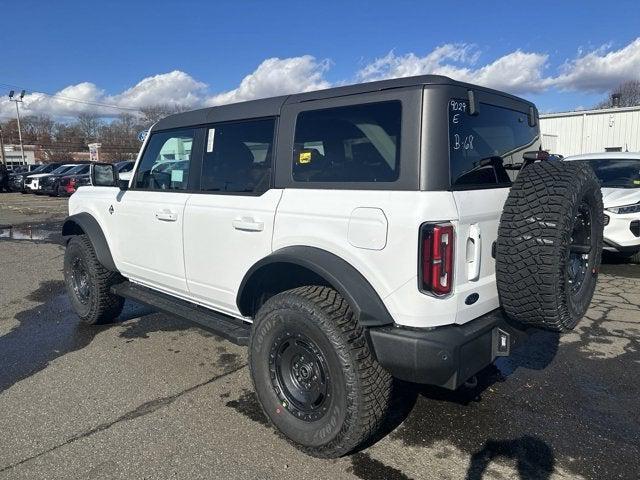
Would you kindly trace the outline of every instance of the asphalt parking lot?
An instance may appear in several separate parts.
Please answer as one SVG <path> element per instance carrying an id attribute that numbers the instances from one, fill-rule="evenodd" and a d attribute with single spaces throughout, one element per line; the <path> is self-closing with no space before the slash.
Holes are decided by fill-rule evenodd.
<path id="1" fill-rule="evenodd" d="M 79 325 L 65 295 L 61 272 L 64 249 L 58 231 L 65 214 L 66 199 L 0 193 L 0 224 L 14 224 L 12 231 L 0 231 L 0 478 L 110 478 L 154 478 L 297 479 L 301 478 L 420 479 L 459 479 L 638 478 L 640 455 L 640 265 L 608 263 L 602 267 L 598 288 L 588 315 L 573 333 L 562 336 L 538 331 L 523 348 L 479 374 L 478 386 L 450 392 L 433 388 L 397 385 L 396 404 L 385 436 L 368 449 L 338 460 L 320 460 L 305 456 L 282 440 L 267 424 L 251 390 L 245 350 L 179 320 L 129 303 L 117 324 L 96 328 Z"/>

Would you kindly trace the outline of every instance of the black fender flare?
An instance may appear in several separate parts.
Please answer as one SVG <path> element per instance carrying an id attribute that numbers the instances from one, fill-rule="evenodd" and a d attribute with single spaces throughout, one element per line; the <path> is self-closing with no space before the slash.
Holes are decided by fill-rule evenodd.
<path id="1" fill-rule="evenodd" d="M 92 244 L 99 262 L 106 268 L 111 271 L 117 272 L 118 271 L 115 265 L 110 249 L 103 231 L 98 222 L 93 216 L 87 213 L 79 213 L 66 218 L 62 227 L 62 235 L 66 237 L 85 233 L 89 238 Z"/>
<path id="2" fill-rule="evenodd" d="M 341 294 L 350 305 L 360 324 L 365 327 L 375 327 L 393 324 L 394 321 L 380 297 L 365 277 L 352 265 L 336 255 L 316 247 L 298 246 L 289 246 L 275 251 L 254 264 L 245 275 L 240 285 L 236 300 L 237 306 L 242 314 L 247 316 L 250 312 L 253 292 L 252 280 L 258 278 L 260 270 L 274 264 L 292 264 L 309 270 L 326 281 L 331 286 Z"/>

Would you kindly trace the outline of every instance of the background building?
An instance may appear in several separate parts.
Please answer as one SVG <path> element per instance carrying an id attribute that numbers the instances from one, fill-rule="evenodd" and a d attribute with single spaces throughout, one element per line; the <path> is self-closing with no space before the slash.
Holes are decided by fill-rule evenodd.
<path id="1" fill-rule="evenodd" d="M 546 114 L 540 115 L 540 123 L 543 148 L 551 153 L 556 153 L 566 156 L 587 153 L 595 153 L 609 151 L 625 151 L 636 152 L 640 151 L 640 106 L 636 106 Z"/>
<path id="2" fill-rule="evenodd" d="M 22 164 L 22 156 L 21 152 L 20 145 L 4 144 L 4 156 L 6 163 L 9 167 L 20 165 Z M 24 145 L 24 159 L 27 164 L 32 164 L 36 163 L 36 154 L 34 145 Z"/>

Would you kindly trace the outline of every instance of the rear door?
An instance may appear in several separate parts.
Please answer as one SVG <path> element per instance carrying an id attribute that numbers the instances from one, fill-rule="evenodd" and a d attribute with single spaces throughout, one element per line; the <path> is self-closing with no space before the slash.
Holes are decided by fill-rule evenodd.
<path id="1" fill-rule="evenodd" d="M 283 191 L 271 188 L 272 160 L 274 153 L 275 118 L 256 119 L 207 125 L 205 130 L 204 151 L 200 180 L 199 193 L 192 194 L 186 203 L 184 226 L 184 254 L 188 284 L 190 295 L 200 302 L 233 315 L 239 314 L 236 304 L 236 295 L 243 277 L 253 264 L 270 253 L 275 213 Z"/>
<path id="2" fill-rule="evenodd" d="M 464 323 L 499 306 L 495 277 L 495 261 L 492 254 L 493 246 L 496 240 L 500 217 L 512 182 L 522 164 L 524 152 L 538 149 L 540 144 L 537 121 L 529 118 L 529 104 L 509 98 L 475 92 L 481 98 L 474 108 L 475 112 L 471 116 L 468 98 L 450 98 L 448 103 L 449 131 L 450 183 L 459 214 L 456 248 L 458 259 L 455 272 L 458 303 L 457 323 Z"/>

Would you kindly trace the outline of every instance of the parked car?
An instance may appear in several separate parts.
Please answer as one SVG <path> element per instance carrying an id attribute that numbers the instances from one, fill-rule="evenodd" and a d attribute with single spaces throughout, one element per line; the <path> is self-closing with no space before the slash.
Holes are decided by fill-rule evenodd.
<path id="1" fill-rule="evenodd" d="M 79 187 L 89 185 L 91 184 L 90 172 L 86 172 L 88 173 L 69 175 L 65 176 L 60 179 L 58 190 L 58 196 L 69 196 L 73 194 Z"/>
<path id="2" fill-rule="evenodd" d="M 40 179 L 40 192 L 52 196 L 58 196 L 60 182 L 63 177 L 71 175 L 80 175 L 89 173 L 90 164 L 86 163 L 81 164 L 75 164 L 73 167 L 64 169 L 59 168 L 59 169 Z"/>
<path id="3" fill-rule="evenodd" d="M 19 191 L 22 193 L 28 193 L 32 190 L 27 185 L 28 180 L 32 175 L 36 175 L 43 174 L 51 172 L 63 164 L 61 163 L 46 163 L 39 166 L 33 170 L 29 172 L 23 172 L 16 175 L 12 177 L 12 181 L 11 185 L 12 191 Z"/>
<path id="4" fill-rule="evenodd" d="M 46 173 L 41 173 L 33 175 L 28 175 L 26 183 L 26 187 L 30 189 L 32 193 L 39 194 L 43 194 L 42 189 L 43 183 L 47 181 L 47 179 L 53 175 L 58 175 L 68 171 L 73 168 L 78 164 L 74 163 L 67 163 L 59 166 L 55 169 L 50 172 Z"/>
<path id="5" fill-rule="evenodd" d="M 9 173 L 9 178 L 8 182 L 10 191 L 21 191 L 23 186 L 24 180 L 24 176 L 34 172 L 43 166 L 40 164 L 30 164 L 28 165 L 18 165 L 13 167 Z"/>
<path id="6" fill-rule="evenodd" d="M 0 192 L 6 191 L 10 191 L 9 182 L 9 171 L 4 163 L 0 162 Z"/>
<path id="7" fill-rule="evenodd" d="M 565 157 L 565 161 L 585 163 L 593 169 L 601 184 L 605 212 L 604 219 L 604 249 L 622 257 L 626 257 L 640 263 L 640 153 L 606 152 Z"/>
<path id="8" fill-rule="evenodd" d="M 127 298 L 194 321 L 249 349 L 248 362 L 256 396 L 270 422 L 305 453 L 321 457 L 339 457 L 370 442 L 391 409 L 392 378 L 456 389 L 500 356 L 508 356 L 531 326 L 561 332 L 572 330 L 586 312 L 595 289 L 602 248 L 602 194 L 593 170 L 577 162 L 537 161 L 518 170 L 505 167 L 524 164 L 525 153 L 536 155 L 540 144 L 539 118 L 534 104 L 506 93 L 430 75 L 348 86 L 179 113 L 159 120 L 148 132 L 129 187 L 120 185 L 114 164 L 94 164 L 91 184 L 72 195 L 62 231 L 67 240 L 63 272 L 71 306 L 83 322 L 96 325 L 117 319 Z"/>

